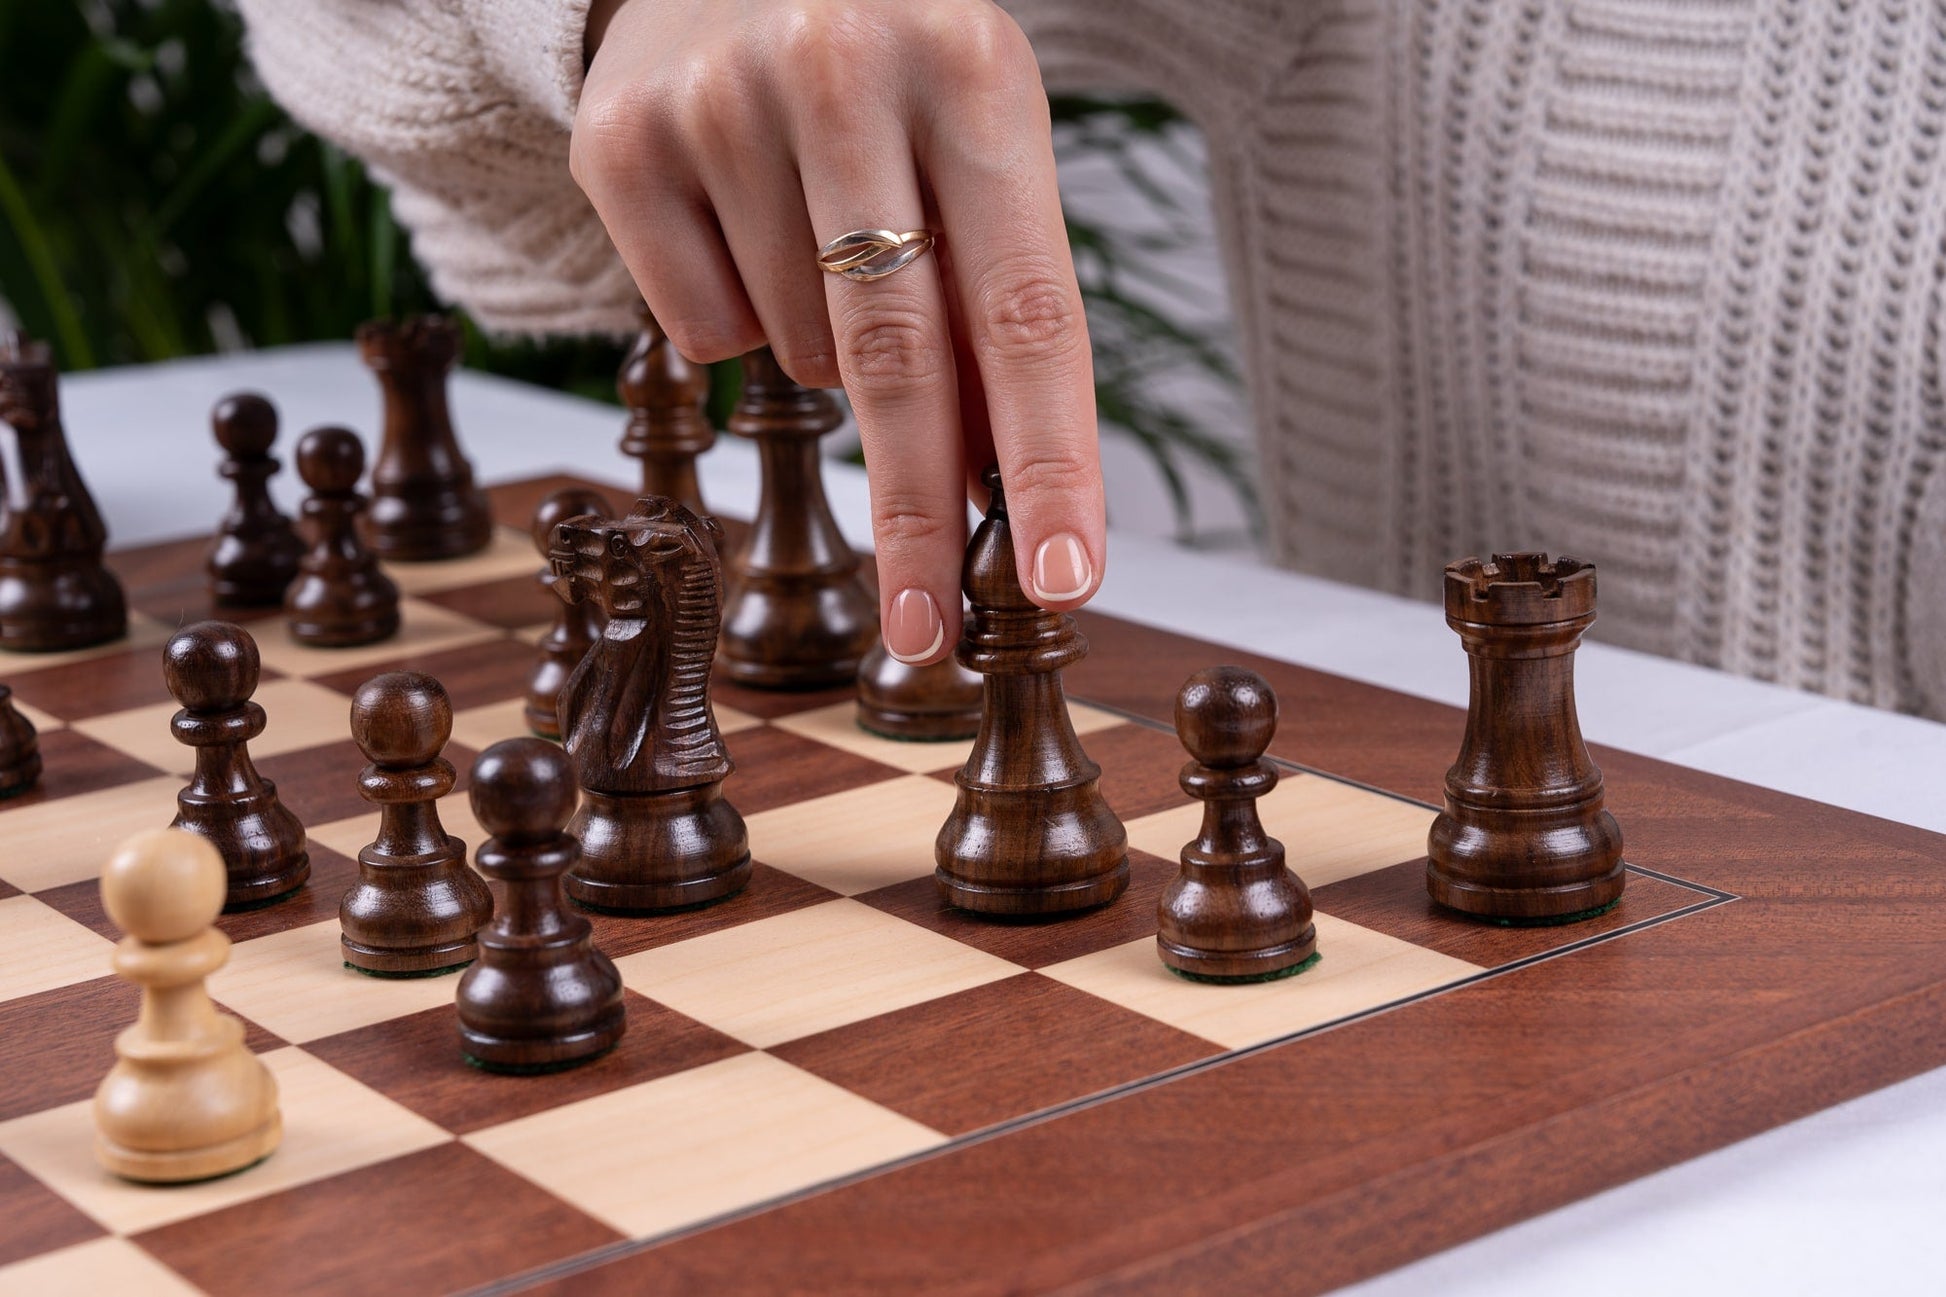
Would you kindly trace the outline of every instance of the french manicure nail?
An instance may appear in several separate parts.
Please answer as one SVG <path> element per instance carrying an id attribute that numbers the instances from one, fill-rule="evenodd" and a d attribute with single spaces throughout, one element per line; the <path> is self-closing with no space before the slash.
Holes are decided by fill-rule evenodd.
<path id="1" fill-rule="evenodd" d="M 901 662 L 915 663 L 930 657 L 943 646 L 945 625 L 932 595 L 918 588 L 908 588 L 900 592 L 892 601 L 884 630 L 884 641 L 888 652 Z"/>
<path id="2" fill-rule="evenodd" d="M 1077 537 L 1068 533 L 1060 533 L 1044 540 L 1036 550 L 1032 580 L 1035 596 L 1045 602 L 1064 602 L 1083 596 L 1090 591 L 1094 580 L 1091 560 Z"/>

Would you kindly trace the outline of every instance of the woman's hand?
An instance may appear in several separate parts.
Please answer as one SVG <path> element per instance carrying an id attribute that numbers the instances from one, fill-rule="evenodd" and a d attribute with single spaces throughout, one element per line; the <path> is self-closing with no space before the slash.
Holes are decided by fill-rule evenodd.
<path id="1" fill-rule="evenodd" d="M 996 461 L 1002 472 L 1024 588 L 1043 607 L 1069 609 L 1094 594 L 1104 565 L 1105 526 L 1088 337 L 1061 214 L 1045 96 L 1032 50 L 1014 22 L 988 0 L 595 0 L 587 31 L 590 64 L 572 140 L 572 166 L 662 328 L 686 357 L 708 363 L 768 345 L 798 383 L 848 390 L 869 469 L 886 647 L 905 662 L 936 661 L 958 640 L 968 478 Z M 855 229 L 935 230 L 935 251 L 881 280 L 860 283 L 822 271 L 815 258 L 825 241 Z"/>

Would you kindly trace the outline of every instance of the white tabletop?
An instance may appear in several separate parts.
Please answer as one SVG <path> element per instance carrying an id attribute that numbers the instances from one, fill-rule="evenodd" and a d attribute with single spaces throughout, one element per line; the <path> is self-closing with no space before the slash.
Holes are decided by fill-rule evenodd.
<path id="1" fill-rule="evenodd" d="M 1345 1291 L 1363 1297 L 1415 1294 L 1716 1294 L 1764 1288 L 1768 1293 L 1946 1293 L 1946 1069 L 1940 1070 L 1564 1208 Z M 1590 740 L 1946 833 L 1946 727 L 1590 642 L 1576 660 L 1581 720 Z M 207 424 L 209 406 L 226 392 L 251 387 L 272 397 L 285 420 L 279 453 L 288 458 L 297 432 L 323 422 L 345 423 L 373 441 L 378 415 L 377 391 L 349 345 L 334 344 L 76 375 L 63 382 L 64 413 L 76 457 L 120 547 L 210 531 L 227 502 Z M 1152 537 L 1112 533 L 1108 575 L 1094 609 L 1425 697 L 1465 705 L 1465 661 L 1438 608 L 1241 561 L 1189 552 Z M 488 483 L 550 471 L 573 472 L 629 488 L 638 470 L 616 450 L 622 420 L 613 408 L 480 374 L 460 373 L 453 384 L 454 418 L 479 473 Z M 725 437 L 699 466 L 711 506 L 747 516 L 756 503 L 757 463 L 749 446 Z M 861 549 L 870 545 L 864 473 L 836 462 L 827 466 L 828 489 L 845 534 Z M 274 489 L 287 508 L 296 505 L 295 475 L 281 473 Z"/>

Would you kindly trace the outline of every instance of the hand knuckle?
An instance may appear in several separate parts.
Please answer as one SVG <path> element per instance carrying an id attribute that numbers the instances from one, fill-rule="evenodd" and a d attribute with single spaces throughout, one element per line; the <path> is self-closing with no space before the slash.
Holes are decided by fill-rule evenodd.
<path id="1" fill-rule="evenodd" d="M 847 382 L 869 390 L 900 391 L 922 387 L 937 381 L 945 370 L 945 355 L 931 324 L 915 312 L 890 309 L 879 309 L 862 313 L 846 323 L 841 349 Z"/>
<path id="2" fill-rule="evenodd" d="M 780 365 L 795 382 L 808 387 L 828 387 L 837 385 L 838 371 L 837 359 L 830 341 L 822 339 L 811 340 L 788 339 L 772 342 L 772 349 Z"/>
<path id="3" fill-rule="evenodd" d="M 1040 361 L 1070 354 L 1086 337 L 1077 292 L 1069 280 L 1049 267 L 1032 267 L 1004 276 L 980 301 L 981 338 L 988 356 L 1003 363 L 1023 359 Z"/>
<path id="4" fill-rule="evenodd" d="M 936 17 L 930 41 L 940 73 L 953 84 L 971 90 L 1010 93 L 1039 84 L 1038 66 L 1030 45 L 1020 27 L 1002 10 L 990 4 L 943 12 Z"/>
<path id="5" fill-rule="evenodd" d="M 1045 493 L 1063 493 L 1073 490 L 1077 484 L 1090 480 L 1097 469 L 1079 449 L 1057 446 L 1037 447 L 1014 459 L 1007 469 L 1005 484 L 1009 496 L 1015 499 Z"/>
<path id="6" fill-rule="evenodd" d="M 896 493 L 874 501 L 872 511 L 873 533 L 880 549 L 888 552 L 920 547 L 946 536 L 950 522 L 940 511 L 913 497 Z"/>
<path id="7" fill-rule="evenodd" d="M 652 157 L 662 133 L 655 128 L 655 104 L 641 94 L 610 94 L 582 101 L 569 140 L 569 169 L 574 180 L 585 188 Z"/>
<path id="8" fill-rule="evenodd" d="M 659 311 L 656 319 L 680 354 L 695 363 L 713 363 L 741 355 L 762 345 L 763 340 L 740 327 L 719 319 L 688 317 L 675 317 L 665 320 Z"/>

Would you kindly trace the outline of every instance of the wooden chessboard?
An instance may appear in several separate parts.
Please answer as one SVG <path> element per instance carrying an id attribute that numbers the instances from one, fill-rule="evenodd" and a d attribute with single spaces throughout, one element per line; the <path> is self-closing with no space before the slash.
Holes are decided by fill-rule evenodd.
<path id="1" fill-rule="evenodd" d="M 1508 929 L 1435 912 L 1423 893 L 1424 836 L 1463 718 L 1452 709 L 1102 617 L 1083 617 L 1092 656 L 1068 675 L 1075 721 L 1133 844 L 1129 892 L 1106 910 L 1057 922 L 996 925 L 939 908 L 931 851 L 966 744 L 897 744 L 862 734 L 843 693 L 769 694 L 718 686 L 718 714 L 739 769 L 725 791 L 747 818 L 757 869 L 746 893 L 714 908 L 651 920 L 595 916 L 597 941 L 624 972 L 630 1026 L 621 1047 L 592 1066 L 546 1077 L 494 1077 L 460 1061 L 449 977 L 381 982 L 340 966 L 336 906 L 377 817 L 357 794 L 348 697 L 371 673 L 404 666 L 432 672 L 454 698 L 454 764 L 521 729 L 519 693 L 549 607 L 522 524 L 558 477 L 495 490 L 502 528 L 489 551 L 464 561 L 393 569 L 408 598 L 398 640 L 328 652 L 290 642 L 275 615 L 257 621 L 269 725 L 253 752 L 310 830 L 313 878 L 292 900 L 221 921 L 236 947 L 211 987 L 280 1080 L 286 1138 L 268 1162 L 230 1178 L 170 1189 L 119 1183 L 93 1165 L 89 1100 L 136 998 L 107 972 L 113 937 L 93 880 L 114 842 L 168 819 L 190 755 L 169 737 L 158 649 L 175 624 L 205 616 L 197 541 L 118 554 L 136 616 L 130 640 L 92 651 L 0 661 L 43 741 L 44 781 L 0 816 L 0 1291 L 339 1291 L 1013 1291 L 1096 1285 L 1124 1291 L 1323 1290 L 1384 1269 L 1946 1061 L 1946 839 L 1628 755 L 1599 751 L 1633 866 L 1620 908 L 1579 926 Z M 1228 659 L 1261 670 L 1281 693 L 1286 777 L 1261 810 L 1315 896 L 1322 963 L 1293 980 L 1223 988 L 1177 980 L 1154 957 L 1155 902 L 1199 816 L 1175 782 L 1184 757 L 1166 720 L 1189 672 Z M 441 804 L 448 830 L 479 843 L 462 790 Z"/>

